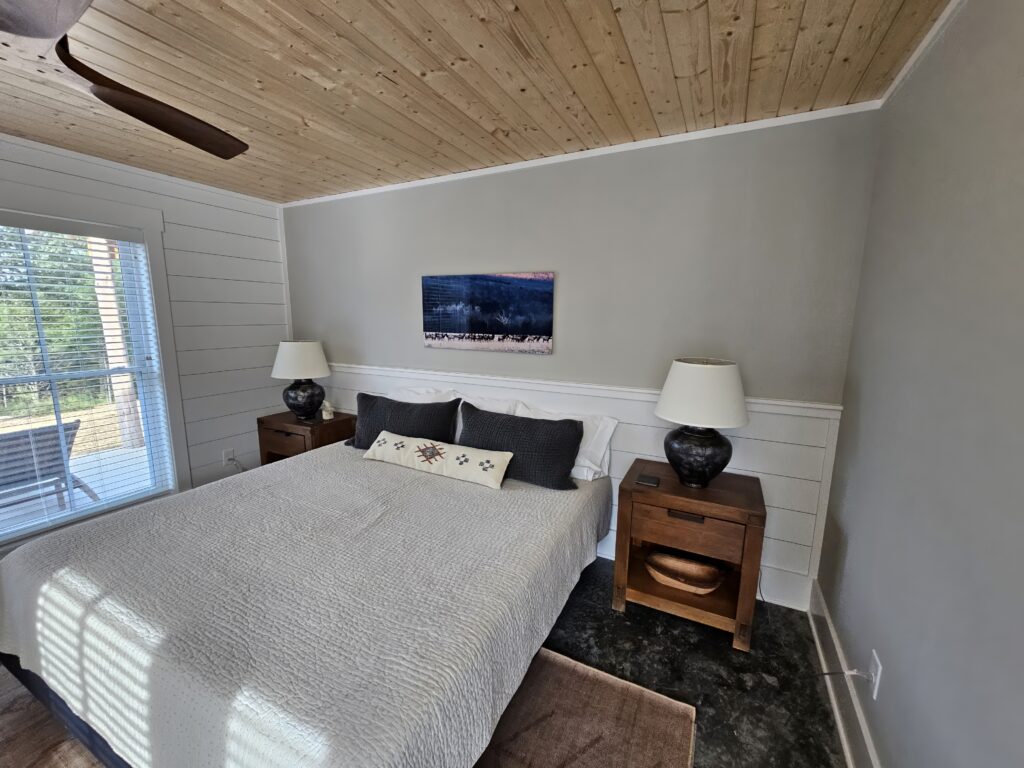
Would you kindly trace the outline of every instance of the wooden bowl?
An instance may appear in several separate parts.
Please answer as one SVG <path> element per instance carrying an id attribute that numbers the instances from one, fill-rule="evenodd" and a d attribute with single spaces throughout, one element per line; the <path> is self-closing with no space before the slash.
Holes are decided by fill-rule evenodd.
<path id="1" fill-rule="evenodd" d="M 651 577 L 657 582 L 669 587 L 700 595 L 708 594 L 718 588 L 723 580 L 723 571 L 715 565 L 663 552 L 654 551 L 647 556 L 645 566 Z"/>

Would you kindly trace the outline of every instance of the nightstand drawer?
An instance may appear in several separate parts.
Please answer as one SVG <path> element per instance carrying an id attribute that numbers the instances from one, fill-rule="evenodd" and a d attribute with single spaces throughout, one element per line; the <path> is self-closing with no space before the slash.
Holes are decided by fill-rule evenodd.
<path id="1" fill-rule="evenodd" d="M 279 456 L 288 457 L 300 454 L 307 450 L 305 435 L 292 433 L 263 426 L 259 431 L 259 436 L 261 451 L 265 453 L 271 453 Z"/>
<path id="2" fill-rule="evenodd" d="M 290 412 L 262 416 L 257 419 L 260 449 L 260 464 L 266 464 L 346 440 L 355 434 L 356 417 L 342 413 L 325 422 L 322 418 L 303 421 Z"/>
<path id="3" fill-rule="evenodd" d="M 743 546 L 746 527 L 738 524 L 699 515 L 634 502 L 631 536 L 655 544 L 661 544 L 738 564 L 742 561 Z"/>

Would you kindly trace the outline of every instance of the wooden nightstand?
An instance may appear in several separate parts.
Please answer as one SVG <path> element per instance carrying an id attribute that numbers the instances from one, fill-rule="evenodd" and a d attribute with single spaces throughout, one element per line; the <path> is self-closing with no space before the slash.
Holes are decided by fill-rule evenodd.
<path id="1" fill-rule="evenodd" d="M 331 421 L 324 421 L 318 417 L 315 421 L 301 421 L 290 411 L 257 418 L 261 466 L 266 464 L 347 439 L 355 434 L 356 417 L 348 414 L 337 414 Z"/>
<path id="2" fill-rule="evenodd" d="M 683 486 L 668 463 L 637 459 L 620 484 L 614 579 L 613 608 L 622 612 L 627 602 L 637 603 L 732 632 L 734 648 L 749 652 L 766 514 L 759 478 L 726 473 L 719 476 L 705 490 Z M 651 577 L 645 567 L 645 557 L 652 548 L 700 554 L 720 562 L 728 570 L 722 585 L 708 595 L 698 595 L 660 584 Z M 639 475 L 653 475 L 660 479 L 660 487 L 654 488 L 635 484 Z"/>

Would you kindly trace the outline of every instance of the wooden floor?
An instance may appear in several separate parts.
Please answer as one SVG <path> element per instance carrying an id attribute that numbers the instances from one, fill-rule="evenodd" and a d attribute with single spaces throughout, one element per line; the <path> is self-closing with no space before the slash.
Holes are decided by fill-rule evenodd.
<path id="1" fill-rule="evenodd" d="M 6 669 L 0 668 L 0 768 L 101 768 L 101 764 L 54 719 L 42 704 L 37 701 Z"/>

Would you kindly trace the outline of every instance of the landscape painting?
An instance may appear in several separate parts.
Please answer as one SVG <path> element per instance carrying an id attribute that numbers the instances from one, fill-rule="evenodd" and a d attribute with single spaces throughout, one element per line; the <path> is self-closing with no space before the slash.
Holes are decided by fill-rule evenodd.
<path id="1" fill-rule="evenodd" d="M 548 354 L 552 353 L 554 290 L 554 272 L 526 272 L 515 273 L 427 276 L 422 277 L 422 298 L 424 346 L 436 348 Z"/>

